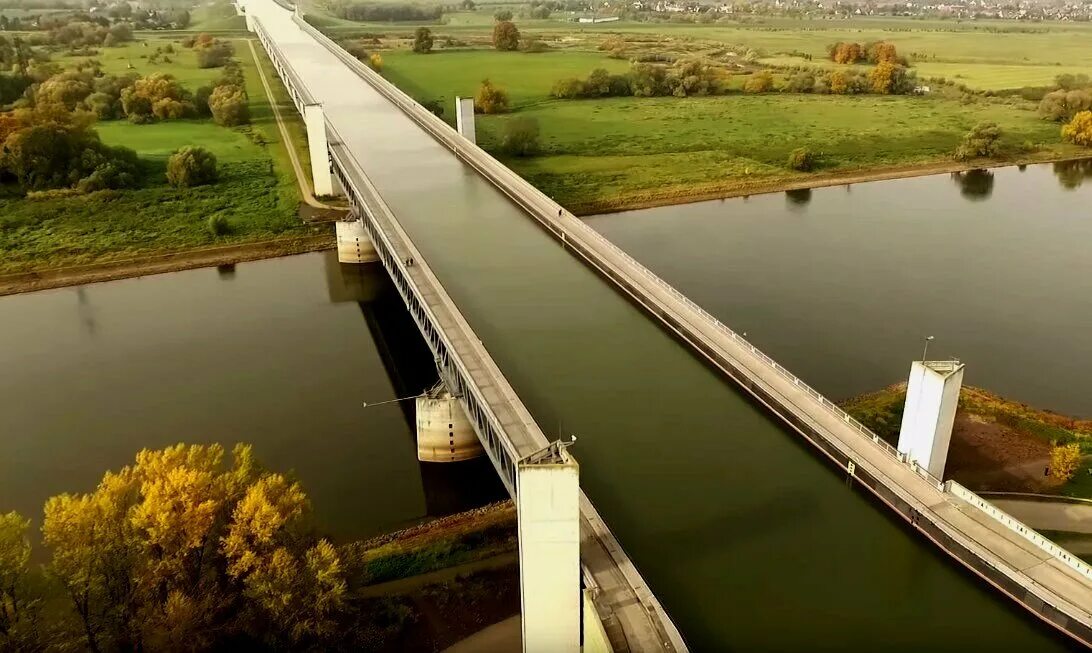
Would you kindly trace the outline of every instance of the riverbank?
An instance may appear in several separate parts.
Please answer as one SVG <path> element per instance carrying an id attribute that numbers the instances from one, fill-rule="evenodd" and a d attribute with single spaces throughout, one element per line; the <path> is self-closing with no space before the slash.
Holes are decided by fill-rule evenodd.
<path id="1" fill-rule="evenodd" d="M 0 275 L 0 296 L 30 292 L 54 288 L 122 279 L 206 267 L 221 266 L 324 250 L 333 248 L 336 244 L 332 229 L 312 229 L 326 233 L 270 239 L 254 242 L 183 250 L 143 256 L 136 258 L 107 260 L 86 265 L 49 268 Z"/>
<path id="2" fill-rule="evenodd" d="M 736 178 L 710 184 L 690 185 L 674 192 L 670 186 L 643 193 L 635 193 L 609 200 L 566 203 L 563 198 L 554 197 L 575 215 L 581 217 L 703 202 L 785 192 L 802 191 L 835 186 L 964 172 L 972 170 L 986 170 L 1036 164 L 1053 163 L 1092 162 L 1092 153 L 1078 156 L 1047 152 L 1040 155 L 1032 155 L 1001 161 L 990 159 L 970 161 L 938 161 L 909 165 L 823 172 L 807 175 L 795 172 L 791 178 L 770 178 L 749 180 Z"/>
<path id="3" fill-rule="evenodd" d="M 342 547 L 342 554 L 350 591 L 358 598 L 375 602 L 375 606 L 399 618 L 385 635 L 380 650 L 442 650 L 486 628 L 519 614 L 520 607 L 515 506 L 511 501 L 503 501 Z"/>
<path id="4" fill-rule="evenodd" d="M 962 391 L 953 429 L 945 476 L 977 492 L 1026 492 L 1087 498 L 1092 497 L 1092 466 L 1087 455 L 1092 452 L 1092 421 L 1072 418 L 999 396 L 981 388 L 965 386 Z M 901 383 L 842 402 L 843 408 L 890 443 L 896 443 L 901 422 L 907 384 Z M 1071 443 L 1077 443 L 1085 457 L 1071 478 L 1062 480 L 1049 474 L 1052 447 Z"/>

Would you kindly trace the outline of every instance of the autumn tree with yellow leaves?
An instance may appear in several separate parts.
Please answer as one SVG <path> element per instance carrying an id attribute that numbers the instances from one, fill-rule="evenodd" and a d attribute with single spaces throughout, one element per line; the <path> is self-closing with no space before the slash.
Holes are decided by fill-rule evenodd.
<path id="1" fill-rule="evenodd" d="M 299 484 L 282 475 L 264 471 L 255 463 L 250 446 L 236 446 L 227 463 L 220 445 L 180 445 L 157 451 L 142 451 L 131 466 L 106 474 L 93 493 L 60 495 L 47 501 L 42 533 L 52 556 L 47 569 L 64 589 L 77 616 L 87 648 L 91 650 L 206 649 L 228 641 L 279 648 L 322 648 L 324 639 L 334 635 L 337 616 L 345 605 L 346 586 L 337 550 L 328 542 L 313 536 L 306 526 L 311 506 Z M 0 563 L 8 559 L 2 529 L 0 525 Z"/>

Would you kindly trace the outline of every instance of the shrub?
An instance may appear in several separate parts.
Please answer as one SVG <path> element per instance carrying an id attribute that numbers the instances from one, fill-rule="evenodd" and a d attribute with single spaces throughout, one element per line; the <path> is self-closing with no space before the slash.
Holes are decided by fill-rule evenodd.
<path id="1" fill-rule="evenodd" d="M 211 115 L 216 123 L 225 126 L 235 126 L 249 123 L 250 119 L 248 101 L 245 93 L 240 87 L 226 85 L 216 87 L 209 96 L 208 105 Z"/>
<path id="2" fill-rule="evenodd" d="M 512 11 L 507 9 L 502 9 L 494 12 L 494 17 L 497 22 L 511 21 L 513 17 Z"/>
<path id="3" fill-rule="evenodd" d="M 479 113 L 488 114 L 503 113 L 509 111 L 509 102 L 507 94 L 503 89 L 495 86 L 487 78 L 481 82 L 474 100 L 475 111 Z"/>
<path id="4" fill-rule="evenodd" d="M 377 53 L 371 53 L 368 57 L 367 63 L 371 69 L 377 72 L 382 72 L 383 66 L 383 61 L 381 56 Z"/>
<path id="5" fill-rule="evenodd" d="M 187 188 L 212 183 L 217 180 L 218 174 L 216 157 L 204 148 L 187 146 L 173 153 L 168 160 L 166 176 L 169 183 L 178 188 Z"/>
<path id="6" fill-rule="evenodd" d="M 990 157 L 997 153 L 999 139 L 1002 135 L 1002 131 L 996 123 L 990 122 L 983 122 L 978 124 L 965 135 L 961 144 L 956 151 L 956 157 L 963 160 L 981 157 Z"/>
<path id="7" fill-rule="evenodd" d="M 1082 456 L 1079 443 L 1072 443 L 1052 446 L 1050 454 L 1050 477 L 1061 482 L 1067 481 L 1073 477 L 1080 465 Z"/>
<path id="8" fill-rule="evenodd" d="M 763 93 L 773 90 L 773 78 L 771 73 L 767 70 L 763 70 L 751 76 L 744 84 L 744 91 L 747 93 Z"/>
<path id="9" fill-rule="evenodd" d="M 206 44 L 201 44 L 199 40 L 195 45 L 195 49 L 198 67 L 203 69 L 219 67 L 226 65 L 230 60 L 234 54 L 234 48 L 230 42 L 222 41 L 218 39 Z"/>
<path id="10" fill-rule="evenodd" d="M 806 148 L 796 148 L 790 154 L 788 160 L 788 168 L 798 171 L 812 171 L 816 162 L 816 157 L 811 151 Z"/>
<path id="11" fill-rule="evenodd" d="M 512 156 L 530 156 L 536 154 L 539 150 L 539 124 L 534 118 L 518 117 L 508 121 L 505 125 L 501 141 L 501 150 Z"/>
<path id="12" fill-rule="evenodd" d="M 493 32 L 492 41 L 495 48 L 500 51 L 514 51 L 518 49 L 520 40 L 520 35 L 519 31 L 513 23 L 508 19 L 495 23 Z"/>
<path id="13" fill-rule="evenodd" d="M 584 97 L 585 93 L 583 81 L 577 78 L 569 78 L 559 80 L 555 82 L 550 92 L 551 96 L 560 99 L 572 99 Z"/>
<path id="14" fill-rule="evenodd" d="M 432 51 L 434 40 L 430 30 L 426 27 L 418 27 L 415 32 L 413 44 L 413 52 L 426 54 Z"/>
<path id="15" fill-rule="evenodd" d="M 1069 123 L 1063 126 L 1061 133 L 1064 140 L 1079 145 L 1088 146 L 1092 146 L 1092 111 L 1085 110 L 1076 114 Z"/>
<path id="16" fill-rule="evenodd" d="M 215 236 L 222 236 L 228 234 L 230 231 L 230 225 L 226 217 L 221 214 L 214 214 L 208 218 L 208 228 L 211 234 Z"/>

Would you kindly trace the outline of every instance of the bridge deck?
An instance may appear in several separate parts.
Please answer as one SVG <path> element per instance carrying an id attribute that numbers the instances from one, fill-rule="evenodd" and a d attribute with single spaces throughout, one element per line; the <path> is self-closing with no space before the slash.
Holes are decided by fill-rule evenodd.
<path id="1" fill-rule="evenodd" d="M 390 101 L 353 77 L 337 58 L 285 25 L 286 13 L 273 10 L 268 20 L 283 32 L 276 38 L 294 62 L 310 71 L 303 75 L 334 125 L 357 125 L 345 146 L 380 187 L 383 198 L 391 203 L 400 220 L 431 210 L 444 219 L 463 223 L 474 218 L 495 227 L 500 212 L 493 192 L 482 189 L 477 173 L 490 180 L 518 205 L 687 342 L 841 466 L 853 462 L 857 479 L 953 556 L 1047 620 L 1072 632 L 1088 626 L 1089 584 L 1079 565 L 1064 564 L 1043 542 L 1022 535 L 1019 525 L 991 513 L 961 488 L 946 489 L 891 455 L 888 447 L 868 436 L 824 399 L 745 342 L 567 213 L 557 214 L 557 206 L 478 150 L 421 129 L 407 129 L 408 117 L 391 112 Z M 927 615 L 941 629 L 943 622 L 964 619 L 957 609 L 950 615 L 929 605 L 917 605 L 916 617 Z M 452 157 L 437 157 L 437 141 L 473 164 L 477 174 Z M 546 257 L 513 241 L 507 244 L 529 258 Z M 868 621 L 867 627 L 878 633 L 889 617 Z M 473 273 L 481 261 L 462 260 L 462 271 Z M 856 514 L 858 509 L 842 501 L 839 510 Z M 480 303 L 472 294 L 464 293 L 461 302 Z M 1002 642 L 1013 643 L 1009 635 L 991 631 Z M 980 601 L 964 597 L 980 610 L 988 610 Z M 429 257 L 443 259 L 442 250 L 433 249 Z M 444 282 L 459 284 L 459 278 L 448 276 Z M 731 570 L 738 575 L 747 575 L 743 567 Z M 804 579 L 808 571 L 800 568 L 796 573 Z M 444 195 L 430 198 L 433 188 Z M 898 624 L 888 624 L 892 636 Z M 846 620 L 862 617 L 846 613 Z M 414 117 L 419 124 L 429 118 Z"/>

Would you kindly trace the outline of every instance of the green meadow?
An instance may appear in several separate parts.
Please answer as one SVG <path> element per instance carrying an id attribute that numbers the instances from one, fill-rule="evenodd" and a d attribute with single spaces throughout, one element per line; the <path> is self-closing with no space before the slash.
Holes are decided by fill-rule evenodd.
<path id="1" fill-rule="evenodd" d="M 252 120 L 250 125 L 237 128 L 220 127 L 210 120 L 178 120 L 136 125 L 123 120 L 99 122 L 95 127 L 104 143 L 126 146 L 136 151 L 143 161 L 143 180 L 140 188 L 69 196 L 48 195 L 26 198 L 0 193 L 0 272 L 14 272 L 37 268 L 79 264 L 222 244 L 258 241 L 294 233 L 310 233 L 298 217 L 299 193 L 295 177 L 256 66 L 269 64 L 259 49 L 261 61 L 256 63 L 245 41 L 236 41 L 236 57 L 244 70 Z M 165 183 L 166 162 L 171 153 L 186 145 L 205 147 L 217 157 L 221 179 L 214 185 L 178 190 Z M 154 67 L 178 76 L 191 91 L 199 80 L 210 80 L 221 74 L 217 68 L 197 72 L 192 53 L 177 46 L 180 63 Z M 208 228 L 208 219 L 216 214 L 227 218 L 230 233 L 216 237 Z M 289 121 L 289 130 L 302 136 L 302 128 L 293 108 L 282 112 Z M 278 103 L 287 97 L 278 78 L 269 76 Z M 143 45 L 128 46 L 135 52 L 143 51 Z"/>

